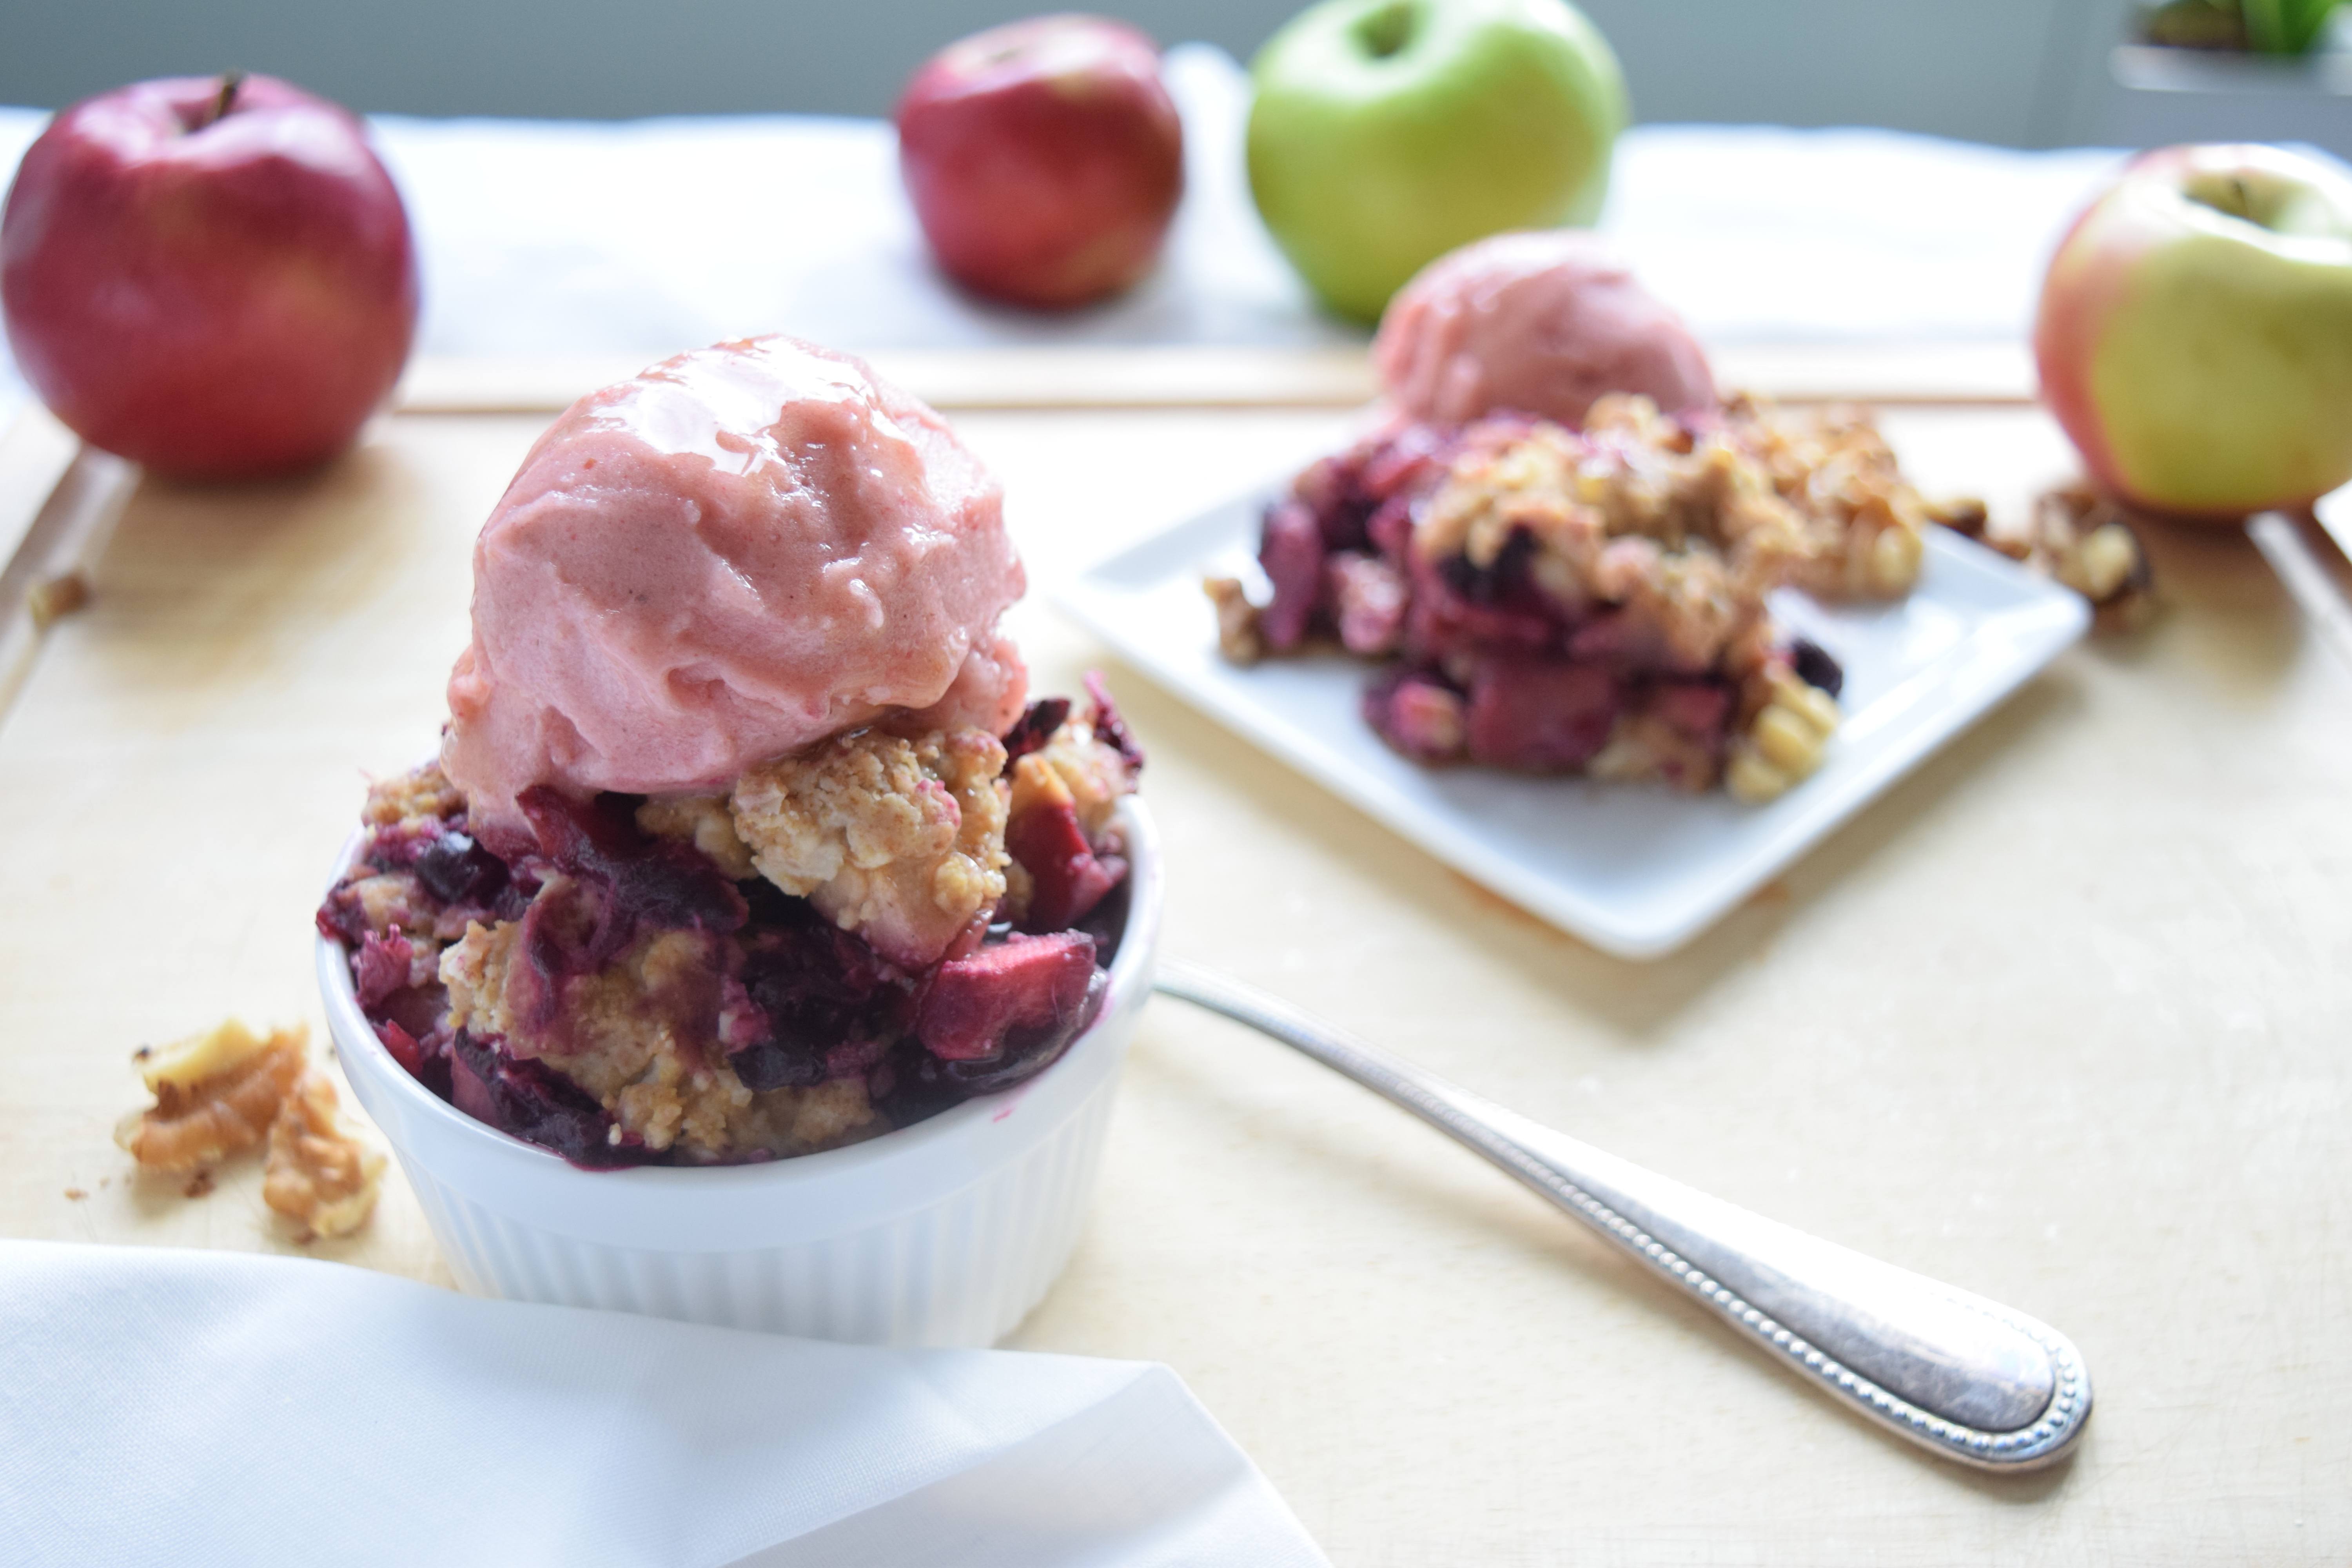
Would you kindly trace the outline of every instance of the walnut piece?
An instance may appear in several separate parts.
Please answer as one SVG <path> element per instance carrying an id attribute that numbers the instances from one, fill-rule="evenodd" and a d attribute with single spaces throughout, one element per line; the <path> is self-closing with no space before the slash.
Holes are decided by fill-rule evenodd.
<path id="1" fill-rule="evenodd" d="M 197 1171 L 260 1146 L 287 1091 L 302 1071 L 308 1032 L 303 1025 L 257 1037 L 240 1022 L 233 1020 L 165 1047 L 142 1049 L 137 1055 L 146 1086 L 158 1096 L 155 1107 L 126 1118 L 116 1129 L 116 1140 L 145 1170 L 183 1173 Z"/>
<path id="2" fill-rule="evenodd" d="M 333 1079 L 307 1060 L 308 1027 L 299 1025 L 258 1037 L 238 1020 L 229 1020 L 203 1034 L 135 1054 L 146 1085 L 157 1097 L 156 1106 L 126 1118 L 117 1130 L 116 1141 L 133 1155 L 142 1171 L 185 1176 L 184 1194 L 193 1199 L 212 1191 L 214 1167 L 234 1157 L 267 1147 L 263 1195 L 268 1205 L 302 1226 L 302 1239 L 346 1235 L 365 1221 L 373 1208 L 385 1160 L 341 1124 Z"/>
<path id="3" fill-rule="evenodd" d="M 269 1128 L 263 1194 L 266 1205 L 301 1226 L 304 1239 L 346 1236 L 367 1220 L 377 1198 L 386 1157 L 363 1144 L 341 1121 L 334 1082 L 322 1069 L 310 1066 L 293 1083 Z"/>
<path id="4" fill-rule="evenodd" d="M 1244 585 L 1237 577 L 1205 577 L 1202 586 L 1216 609 L 1221 654 L 1229 661 L 1243 668 L 1254 665 L 1265 656 L 1266 647 L 1260 624 L 1261 612 L 1248 598 Z"/>
<path id="5" fill-rule="evenodd" d="M 2026 563 L 2084 595 L 2095 606 L 2095 626 L 2103 632 L 2130 630 L 2145 623 L 2156 608 L 2155 585 L 2148 558 L 2123 508 L 2084 486 L 2063 486 L 2036 498 Z"/>
<path id="6" fill-rule="evenodd" d="M 1980 502 L 1961 502 L 1932 511 L 1930 518 L 2076 591 L 2092 603 L 2095 630 L 2104 633 L 2131 630 L 2144 624 L 2155 611 L 2158 601 L 2150 562 L 2126 511 L 2115 501 L 2080 482 L 2055 487 L 2037 495 L 2023 528 L 1993 521 Z"/>

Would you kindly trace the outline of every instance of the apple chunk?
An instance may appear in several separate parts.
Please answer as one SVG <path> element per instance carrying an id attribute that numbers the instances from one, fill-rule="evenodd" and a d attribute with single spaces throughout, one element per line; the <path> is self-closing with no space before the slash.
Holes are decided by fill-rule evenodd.
<path id="1" fill-rule="evenodd" d="M 1045 935 L 1015 935 L 966 957 L 945 962 L 933 975 L 917 1010 L 916 1031 L 923 1045 L 942 1060 L 959 1062 L 987 1060 L 999 1055 L 1014 1031 L 1073 1031 L 1082 1023 L 1095 970 L 1093 938 L 1074 931 Z"/>

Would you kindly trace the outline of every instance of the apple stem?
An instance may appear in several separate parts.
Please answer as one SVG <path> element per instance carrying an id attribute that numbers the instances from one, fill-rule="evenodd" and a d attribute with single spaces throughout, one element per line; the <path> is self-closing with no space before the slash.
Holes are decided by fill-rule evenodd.
<path id="1" fill-rule="evenodd" d="M 224 72 L 220 79 L 218 92 L 208 112 L 194 129 L 200 130 L 227 116 L 232 110 L 236 98 L 247 74 L 236 68 Z"/>
<path id="2" fill-rule="evenodd" d="M 1394 0 L 1390 4 L 1365 15 L 1358 21 L 1355 30 L 1359 41 L 1372 58 L 1385 59 L 1402 51 L 1411 43 L 1421 20 L 1418 7 L 1409 0 Z"/>

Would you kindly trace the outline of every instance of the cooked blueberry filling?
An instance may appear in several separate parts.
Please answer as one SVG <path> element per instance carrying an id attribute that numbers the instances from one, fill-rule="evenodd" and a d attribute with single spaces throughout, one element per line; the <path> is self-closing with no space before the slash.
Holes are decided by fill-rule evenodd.
<path id="1" fill-rule="evenodd" d="M 533 1062 L 514 1060 L 461 1030 L 451 1038 L 448 1067 L 454 1103 L 476 1118 L 559 1153 L 574 1163 L 594 1169 L 638 1163 L 637 1150 L 613 1139 L 611 1122 L 600 1106 L 572 1084 Z"/>
<path id="2" fill-rule="evenodd" d="M 1023 717 L 1003 738 L 1008 763 L 1042 748 L 1066 720 L 1070 705 L 1067 698 L 1042 699 L 1030 704 Z"/>
<path id="3" fill-rule="evenodd" d="M 466 833 L 453 830 L 445 833 L 418 855 L 414 868 L 427 890 L 446 904 L 486 903 L 504 886 L 508 877 L 506 865 Z"/>

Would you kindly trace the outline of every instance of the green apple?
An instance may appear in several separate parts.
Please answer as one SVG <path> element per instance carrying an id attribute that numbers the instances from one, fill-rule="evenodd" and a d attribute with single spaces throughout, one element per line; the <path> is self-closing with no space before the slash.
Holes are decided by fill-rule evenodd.
<path id="1" fill-rule="evenodd" d="M 2127 502 L 2150 510 L 2221 519 L 2303 504 L 2352 479 L 2352 179 L 2312 158 L 2262 145 L 2168 148 L 2138 158 L 2078 219 L 2058 249 L 2045 279 L 2033 337 L 2044 402 L 2070 435 L 2095 481 Z"/>
<path id="2" fill-rule="evenodd" d="M 1605 195 L 1612 142 L 1628 120 L 1628 96 L 1615 56 L 1592 24 L 1563 0 L 1325 0 L 1288 22 L 1256 55 L 1247 144 L 1251 186 L 1261 215 L 1287 258 L 1330 309 L 1364 321 L 1376 319 L 1392 293 L 1430 259 L 1492 232 L 1593 221 Z"/>

